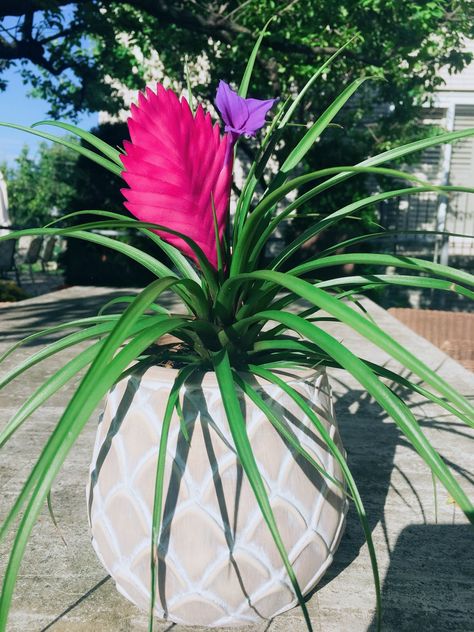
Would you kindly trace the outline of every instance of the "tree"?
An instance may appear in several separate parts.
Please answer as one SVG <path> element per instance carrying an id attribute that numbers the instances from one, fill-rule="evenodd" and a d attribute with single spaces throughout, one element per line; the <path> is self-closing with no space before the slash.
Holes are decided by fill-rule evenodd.
<path id="1" fill-rule="evenodd" d="M 123 197 L 118 186 L 116 177 L 97 168 L 90 160 L 63 146 L 41 143 L 37 155 L 30 156 L 28 148 L 24 147 L 14 166 L 0 165 L 7 179 L 12 223 L 19 227 L 40 227 L 57 216 L 76 211 L 98 209 L 127 213 L 123 205 Z M 76 239 L 68 239 L 66 249 L 61 258 L 65 281 L 70 284 L 121 285 L 143 285 L 154 277 L 151 273 L 125 256 L 95 244 Z M 126 124 L 112 125 L 106 124 L 92 130 L 94 134 L 113 145 L 121 144 L 128 135 Z M 160 250 L 140 234 L 122 233 L 120 239 L 165 260 Z M 92 214 L 69 220 L 67 224 L 96 221 L 97 217 Z"/>
<path id="2" fill-rule="evenodd" d="M 442 81 L 438 75 L 439 68 L 446 65 L 452 72 L 461 70 L 472 57 L 463 51 L 463 37 L 474 37 L 474 4 L 469 0 L 425 0 L 415 3 L 408 0 L 295 0 L 287 2 L 271 0 L 132 0 L 125 2 L 105 0 L 0 0 L 0 17 L 4 16 L 0 42 L 0 62 L 4 67 L 16 65 L 36 94 L 49 100 L 53 117 L 85 111 L 105 110 L 115 114 L 124 105 L 116 82 L 138 90 L 143 88 L 147 60 L 157 51 L 168 77 L 183 81 L 184 58 L 205 60 L 206 72 L 203 76 L 191 67 L 191 81 L 197 97 L 212 100 L 220 77 L 237 85 L 257 34 L 271 16 L 275 16 L 264 39 L 249 93 L 258 98 L 285 97 L 301 88 L 319 65 L 353 37 L 351 44 L 331 65 L 324 78 L 320 78 L 306 94 L 295 119 L 296 124 L 305 124 L 315 119 L 347 84 L 363 74 L 372 77 L 336 118 L 337 126 L 328 129 L 306 158 L 305 168 L 315 169 L 327 166 L 350 164 L 376 152 L 407 141 L 421 134 L 417 115 L 421 104 L 427 101 Z M 365 186 L 364 178 L 352 178 L 342 195 L 349 201 L 361 195 Z M 325 213 L 334 208 L 336 201 L 328 195 L 307 211 Z M 283 137 L 277 160 L 284 159 L 287 145 Z M 252 142 L 243 142 L 241 148 L 249 154 L 253 151 Z M 304 128 L 292 127 L 291 136 L 302 134 Z M 303 219 L 295 228 L 305 226 Z M 359 230 L 354 222 L 351 229 Z"/>
<path id="3" fill-rule="evenodd" d="M 13 225 L 25 227 L 41 226 L 52 219 L 52 212 L 63 212 L 68 209 L 75 195 L 75 168 L 77 161 L 77 153 L 58 145 L 51 146 L 42 142 L 39 147 L 37 156 L 31 158 L 28 148 L 24 147 L 13 168 L 3 164 L 1 168 L 6 177 L 9 196 L 9 209 Z"/>
<path id="4" fill-rule="evenodd" d="M 379 86 L 378 96 L 393 103 L 397 111 L 419 101 L 438 85 L 437 70 L 447 64 L 451 70 L 460 70 L 470 59 L 462 50 L 462 36 L 474 36 L 473 8 L 470 0 L 445 0 L 414 2 L 407 0 L 342 0 L 336 3 L 331 0 L 304 0 L 277 3 L 273 0 L 203 1 L 131 0 L 124 2 L 109 0 L 0 0 L 0 16 L 3 20 L 0 38 L 0 57 L 4 66 L 19 65 L 24 78 L 31 82 L 36 92 L 50 101 L 53 115 L 68 111 L 97 110 L 117 111 L 121 104 L 116 91 L 104 78 L 115 77 L 132 88 L 141 88 L 144 69 L 134 54 L 133 45 L 138 45 L 146 58 L 157 49 L 169 75 L 182 78 L 184 56 L 207 55 L 212 83 L 205 91 L 212 93 L 219 77 L 237 81 L 256 34 L 272 15 L 276 17 L 264 42 L 260 64 L 252 87 L 260 94 L 285 94 L 305 81 L 317 65 L 356 34 L 361 35 L 335 64 L 321 95 L 321 86 L 316 88 L 305 104 L 305 110 L 317 109 L 329 99 L 334 90 L 364 70 L 370 74 L 384 74 L 388 82 Z"/>

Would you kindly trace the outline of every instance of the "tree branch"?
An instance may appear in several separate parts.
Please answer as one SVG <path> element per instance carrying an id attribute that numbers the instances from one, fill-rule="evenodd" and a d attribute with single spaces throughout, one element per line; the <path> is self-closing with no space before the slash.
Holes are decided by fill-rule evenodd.
<path id="1" fill-rule="evenodd" d="M 196 32 L 201 32 L 231 45 L 237 35 L 245 35 L 253 39 L 256 33 L 226 16 L 210 12 L 194 13 L 174 2 L 168 2 L 164 0 L 132 0 L 131 4 L 166 24 L 172 24 Z M 323 46 L 311 46 L 269 35 L 263 39 L 262 46 L 279 52 L 299 54 L 312 59 L 319 56 L 331 56 L 339 49 L 337 47 Z M 345 55 L 372 65 L 383 64 L 382 60 L 369 60 L 361 58 L 358 54 L 346 49 Z"/>
<path id="2" fill-rule="evenodd" d="M 88 0 L 0 0 L 0 17 L 11 16 L 20 16 L 25 14 L 30 11 L 43 11 L 54 8 L 60 8 L 72 3 L 77 4 L 84 3 Z"/>
<path id="3" fill-rule="evenodd" d="M 254 32 L 229 17 L 209 10 L 211 9 L 193 12 L 188 9 L 190 3 L 182 3 L 165 0 L 129 0 L 127 4 L 143 11 L 163 24 L 177 26 L 183 29 L 207 35 L 231 45 L 237 35 L 244 35 L 252 39 L 256 36 Z M 269 35 L 263 39 L 262 46 L 278 52 L 299 54 L 312 59 L 319 56 L 329 56 L 335 53 L 338 48 L 325 46 L 311 46 Z M 66 5 L 71 4 L 71 0 L 0 0 L 0 16 L 19 16 L 38 11 L 54 8 L 58 9 Z M 102 0 L 101 6 L 114 5 L 114 0 Z M 346 50 L 346 55 L 360 60 L 356 53 Z M 88 0 L 75 0 L 74 5 L 86 4 Z M 43 44 L 56 38 L 53 34 L 48 40 L 41 40 Z M 361 60 L 374 65 L 378 61 L 370 60 Z"/>
<path id="4" fill-rule="evenodd" d="M 22 37 L 23 41 L 29 42 L 33 40 L 33 31 L 34 11 L 30 10 L 25 13 L 25 15 L 21 29 Z"/>
<path id="5" fill-rule="evenodd" d="M 14 40 L 9 42 L 4 38 L 0 36 L 0 58 L 6 60 L 26 59 L 46 70 L 55 76 L 58 76 L 64 70 L 64 66 L 55 66 L 45 57 L 45 50 L 42 44 L 35 40 L 26 41 L 22 40 L 18 41 Z"/>
<path id="6" fill-rule="evenodd" d="M 57 32 L 49 36 L 35 40 L 43 46 L 57 39 L 65 37 L 72 34 L 80 32 L 83 29 L 78 25 L 74 25 L 76 26 L 71 26 L 67 28 Z"/>

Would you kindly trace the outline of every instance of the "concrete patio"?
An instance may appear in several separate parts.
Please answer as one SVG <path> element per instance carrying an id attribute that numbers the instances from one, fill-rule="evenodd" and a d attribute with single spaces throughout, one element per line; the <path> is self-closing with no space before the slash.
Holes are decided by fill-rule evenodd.
<path id="1" fill-rule="evenodd" d="M 383 590 L 384 631 L 472 632 L 474 617 L 474 551 L 471 527 L 440 485 L 438 489 L 438 521 L 436 525 L 432 477 L 428 469 L 401 436 L 395 424 L 387 418 L 348 373 L 334 369 L 331 373 L 336 401 L 336 410 L 350 465 L 366 506 L 378 556 Z M 96 424 L 92 418 L 69 457 L 52 489 L 52 501 L 60 534 L 45 509 L 32 535 L 22 568 L 9 621 L 8 632 L 138 632 L 147 630 L 147 618 L 118 593 L 98 562 L 90 544 L 86 515 L 85 488 Z M 355 511 L 351 507 L 345 534 L 330 570 L 307 603 L 315 632 L 375 632 L 374 617 L 375 597 L 367 547 Z M 0 308 L 0 353 L 16 341 L 34 331 L 72 318 L 95 314 L 102 303 L 124 290 L 75 287 Z M 71 387 L 66 387 L 24 425 L 2 452 L 0 467 L 1 504 L 0 513 L 3 518 L 69 397 Z M 473 497 L 473 433 L 465 426 L 431 404 L 420 404 L 419 397 L 404 395 L 427 435 L 453 469 L 460 483 Z M 389 333 L 468 397 L 474 397 L 474 375 L 373 303 L 363 301 L 372 316 Z M 0 393 L 0 428 L 4 425 L 29 392 L 74 355 L 70 350 L 36 366 Z M 397 370 L 397 366 L 386 354 L 342 326 L 326 322 L 326 328 L 358 354 Z M 268 623 L 246 629 L 250 632 L 303 632 L 306 628 L 298 607 Z M 45 340 L 37 340 L 1 365 L 0 376 L 17 361 L 38 350 Z M 156 631 L 184 632 L 199 629 L 158 622 Z M 2 549 L 0 560 L 5 563 L 8 546 Z"/>

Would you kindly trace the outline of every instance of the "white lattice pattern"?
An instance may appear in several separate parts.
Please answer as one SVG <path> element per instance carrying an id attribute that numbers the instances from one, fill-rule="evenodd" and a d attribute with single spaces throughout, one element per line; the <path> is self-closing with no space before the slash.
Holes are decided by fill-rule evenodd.
<path id="1" fill-rule="evenodd" d="M 232 439 L 213 374 L 206 374 L 202 384 L 191 383 L 182 388 L 181 401 L 189 442 L 183 434 L 177 414 L 173 420 L 168 443 L 163 522 L 160 536 L 156 615 L 180 623 L 211 626 L 244 625 L 274 616 L 295 605 L 296 599 L 279 554 L 261 514 L 250 486 L 237 461 Z M 142 609 L 148 609 L 150 600 L 150 555 L 151 521 L 160 429 L 170 387 L 176 374 L 174 370 L 152 367 L 140 378 L 134 377 L 122 382 L 110 393 L 98 431 L 93 456 L 88 497 L 93 545 L 101 562 L 114 579 L 120 592 Z M 260 410 L 242 396 L 248 433 L 282 538 L 304 594 L 312 589 L 330 564 L 342 532 L 347 503 L 340 489 L 316 472 L 303 458 L 292 451 Z M 273 385 L 257 385 L 267 402 L 283 416 L 287 428 L 332 477 L 342 481 L 342 474 L 314 427 L 290 398 Z M 338 445 L 342 448 L 334 418 L 327 377 L 323 371 L 303 379 L 294 375 L 288 378 L 312 406 Z"/>

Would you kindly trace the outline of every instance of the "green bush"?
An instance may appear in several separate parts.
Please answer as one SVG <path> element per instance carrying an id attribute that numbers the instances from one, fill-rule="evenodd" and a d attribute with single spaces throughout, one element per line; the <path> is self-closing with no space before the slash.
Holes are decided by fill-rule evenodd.
<path id="1" fill-rule="evenodd" d="M 29 298 L 26 292 L 15 284 L 14 281 L 0 280 L 0 302 L 14 302 Z"/>

